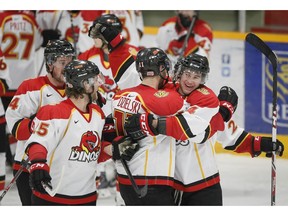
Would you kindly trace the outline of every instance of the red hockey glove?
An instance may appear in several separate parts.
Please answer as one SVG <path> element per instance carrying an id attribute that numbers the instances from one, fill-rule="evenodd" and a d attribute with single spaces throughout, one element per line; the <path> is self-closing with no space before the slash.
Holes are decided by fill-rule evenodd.
<path id="1" fill-rule="evenodd" d="M 146 113 L 142 114 L 134 114 L 131 116 L 129 116 L 125 123 L 124 127 L 127 133 L 132 139 L 136 141 L 140 140 L 144 138 L 148 135 L 154 136 L 159 134 L 157 130 L 157 129 L 154 128 L 152 124 L 154 119 L 152 114 Z"/>
<path id="2" fill-rule="evenodd" d="M 238 96 L 234 90 L 230 87 L 226 86 L 223 86 L 220 90 L 220 92 L 218 96 L 218 98 L 220 102 L 220 107 L 219 111 L 222 116 L 224 121 L 227 122 L 230 120 L 237 107 L 238 103 Z"/>
<path id="3" fill-rule="evenodd" d="M 46 163 L 46 160 L 33 160 L 32 159 L 31 164 L 29 171 L 30 172 L 29 179 L 29 183 L 31 188 L 37 191 L 42 193 L 46 193 L 46 192 L 42 185 L 42 181 L 44 183 L 52 189 L 51 182 L 50 184 L 51 178 L 51 177 L 49 173 L 49 167 Z"/>
<path id="4" fill-rule="evenodd" d="M 282 156 L 284 151 L 284 146 L 282 142 L 281 142 L 277 139 L 275 144 L 273 144 L 272 139 L 271 137 L 266 137 L 257 136 L 253 137 L 253 149 L 255 156 L 256 156 L 260 155 L 261 151 L 266 152 L 266 157 L 272 157 L 272 151 L 275 151 L 276 155 Z"/>
<path id="5" fill-rule="evenodd" d="M 139 144 L 137 143 L 133 143 L 131 138 L 126 136 L 127 137 L 121 136 L 117 136 L 112 142 L 112 159 L 115 160 L 126 159 L 124 160 L 130 161 L 135 154 L 139 149 Z"/>

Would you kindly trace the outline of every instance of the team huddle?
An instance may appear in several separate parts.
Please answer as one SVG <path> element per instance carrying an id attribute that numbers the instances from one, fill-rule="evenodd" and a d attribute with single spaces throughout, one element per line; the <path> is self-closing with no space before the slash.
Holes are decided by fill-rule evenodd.
<path id="1" fill-rule="evenodd" d="M 45 46 L 44 55 L 46 74 L 32 79 L 27 79 L 20 84 L 5 113 L 5 118 L 10 132 L 17 140 L 17 144 L 13 168 L 14 175 L 21 173 L 15 180 L 22 205 L 96 205 L 98 190 L 96 182 L 99 171 L 99 165 L 110 160 L 115 165 L 117 182 L 120 196 L 125 205 L 223 205 L 222 192 L 214 147 L 217 141 L 226 149 L 239 153 L 249 153 L 253 158 L 264 152 L 270 157 L 273 150 L 281 157 L 284 151 L 284 146 L 278 139 L 274 146 L 271 137 L 254 136 L 237 125 L 233 117 L 238 105 L 238 96 L 231 87 L 223 86 L 217 94 L 205 84 L 210 72 L 208 53 L 212 42 L 211 31 L 203 31 L 202 20 L 196 21 L 193 34 L 187 33 L 192 17 L 180 12 L 177 17 L 165 22 L 158 34 L 159 47 L 140 47 L 127 42 L 120 19 L 115 14 L 105 14 L 96 18 L 86 32 L 94 43 L 93 47 L 80 54 L 71 43 L 63 39 L 48 40 Z M 180 50 L 186 37 L 190 40 L 183 55 L 178 56 L 175 47 Z M 173 28 L 176 38 L 170 35 L 172 39 L 160 40 Z M 208 35 L 198 35 L 197 31 L 206 32 Z M 103 63 L 108 62 L 110 66 L 108 71 Z M 22 161 L 29 161 L 28 165 Z"/>

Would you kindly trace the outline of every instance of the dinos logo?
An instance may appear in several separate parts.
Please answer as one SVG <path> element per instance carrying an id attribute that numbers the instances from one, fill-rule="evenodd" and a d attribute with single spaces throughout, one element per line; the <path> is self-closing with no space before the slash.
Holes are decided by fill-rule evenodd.
<path id="1" fill-rule="evenodd" d="M 112 100 L 112 99 L 117 91 L 119 90 L 119 88 L 116 84 L 115 81 L 108 76 L 104 76 L 104 75 L 100 78 L 103 80 L 103 84 L 100 86 L 98 91 L 100 92 L 104 99 L 105 98 L 107 100 Z"/>
<path id="2" fill-rule="evenodd" d="M 277 79 L 278 84 L 277 87 L 277 126 L 282 127 L 288 128 L 288 53 L 285 51 L 276 50 L 275 52 L 278 58 Z M 262 118 L 266 123 L 271 123 L 273 106 L 272 102 L 273 96 L 273 70 L 271 65 L 267 59 L 263 57 L 264 65 L 262 73 L 264 77 L 262 80 L 262 88 L 264 92 L 263 96 L 262 105 Z"/>
<path id="3" fill-rule="evenodd" d="M 69 159 L 69 160 L 85 162 L 90 162 L 95 161 L 97 160 L 101 150 L 100 143 L 101 143 L 100 138 L 97 132 L 93 131 L 87 131 L 82 135 L 81 140 L 79 146 L 73 146 L 71 149 L 71 153 Z"/>

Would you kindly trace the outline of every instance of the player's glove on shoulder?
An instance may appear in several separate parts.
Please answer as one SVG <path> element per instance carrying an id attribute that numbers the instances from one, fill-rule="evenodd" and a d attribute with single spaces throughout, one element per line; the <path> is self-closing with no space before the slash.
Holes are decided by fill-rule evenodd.
<path id="1" fill-rule="evenodd" d="M 223 86 L 220 90 L 220 92 L 218 96 L 218 98 L 220 102 L 220 106 L 219 111 L 222 116 L 224 121 L 227 122 L 230 120 L 233 114 L 236 110 L 238 103 L 238 96 L 236 92 L 230 87 L 226 86 Z"/>
<path id="2" fill-rule="evenodd" d="M 94 26 L 90 27 L 88 35 L 93 38 L 100 38 L 105 41 L 108 45 L 109 52 L 110 51 L 111 51 L 121 44 L 121 42 L 125 40 L 123 36 L 121 34 L 117 29 L 110 26 L 106 24 L 102 23 L 98 23 Z"/>
<path id="3" fill-rule="evenodd" d="M 125 123 L 124 128 L 129 136 L 135 141 L 141 140 L 149 135 L 154 136 L 159 134 L 157 130 L 157 129 L 154 128 L 152 124 L 154 118 L 152 114 L 146 113 L 142 113 L 144 114 L 134 114 L 128 117 Z"/>
<path id="4" fill-rule="evenodd" d="M 272 139 L 271 137 L 266 137 L 256 136 L 254 137 L 253 138 L 253 148 L 255 156 L 256 156 L 260 155 L 262 151 L 265 152 L 266 152 L 266 157 L 272 157 L 272 151 L 275 151 L 276 155 L 282 156 L 284 151 L 284 146 L 282 142 L 277 139 L 276 141 L 277 142 L 273 144 Z"/>
<path id="5" fill-rule="evenodd" d="M 46 163 L 46 160 L 33 160 L 32 159 L 31 164 L 29 171 L 30 172 L 29 179 L 29 183 L 31 188 L 37 191 L 42 193 L 46 193 L 46 192 L 42 185 L 42 182 L 48 186 L 50 186 L 50 189 L 52 189 L 51 182 L 50 184 L 51 178 L 51 177 L 49 173 L 50 168 L 49 167 Z"/>
<path id="6" fill-rule="evenodd" d="M 117 136 L 112 142 L 112 159 L 115 160 L 126 159 L 124 160 L 130 161 L 135 154 L 139 149 L 139 144 L 137 143 L 133 143 L 131 138 L 127 136 Z"/>

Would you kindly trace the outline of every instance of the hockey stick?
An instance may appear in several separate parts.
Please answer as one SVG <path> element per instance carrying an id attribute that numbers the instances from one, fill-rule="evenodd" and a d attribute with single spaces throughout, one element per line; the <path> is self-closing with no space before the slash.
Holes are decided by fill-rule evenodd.
<path id="1" fill-rule="evenodd" d="M 7 187 L 5 188 L 0 197 L 0 204 L 2 200 L 6 194 L 15 183 L 18 178 L 22 172 L 23 172 L 24 168 L 29 169 L 29 159 L 27 156 L 27 159 L 23 160 L 22 159 L 21 165 L 19 169 L 16 173 L 15 175 Z"/>
<path id="2" fill-rule="evenodd" d="M 133 177 L 125 160 L 121 158 L 120 160 L 132 184 L 132 186 L 134 190 L 140 199 L 141 198 L 147 195 L 148 186 L 147 183 L 140 189 L 137 185 Z"/>
<path id="3" fill-rule="evenodd" d="M 190 26 L 189 27 L 187 34 L 184 41 L 183 46 L 181 49 L 181 51 L 179 55 L 179 59 L 180 58 L 184 56 L 184 53 L 187 47 L 189 38 L 191 34 L 196 21 L 198 17 L 196 16 L 198 15 L 193 15 Z"/>
<path id="4" fill-rule="evenodd" d="M 277 57 L 270 47 L 257 36 L 252 33 L 250 33 L 246 35 L 246 39 L 245 40 L 256 48 L 267 57 L 271 64 L 273 69 L 273 100 L 272 119 L 272 140 L 273 146 L 276 146 L 277 126 L 277 68 L 278 62 Z M 272 162 L 271 183 L 271 206 L 275 206 L 276 185 L 276 167 L 275 163 L 276 157 L 275 151 L 272 151 Z"/>

